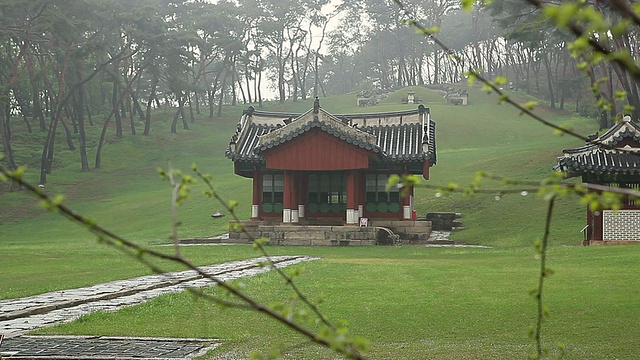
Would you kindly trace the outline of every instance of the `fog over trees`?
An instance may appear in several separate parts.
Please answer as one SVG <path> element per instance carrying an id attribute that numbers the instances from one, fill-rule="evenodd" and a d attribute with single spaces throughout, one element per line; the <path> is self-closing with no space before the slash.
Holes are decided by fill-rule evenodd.
<path id="1" fill-rule="evenodd" d="M 517 0 L 495 0 L 488 6 L 475 6 L 470 13 L 461 10 L 459 1 L 445 0 L 406 2 L 403 10 L 391 0 L 336 1 L 322 0 L 221 0 L 214 3 L 201 0 L 0 0 L 0 92 L 0 129 L 4 161 L 10 169 L 17 169 L 13 148 L 12 128 L 18 120 L 31 132 L 42 132 L 40 183 L 45 183 L 51 170 L 56 146 L 79 150 L 82 172 L 101 167 L 101 152 L 108 128 L 115 127 L 115 137 L 149 135 L 151 131 L 175 131 L 188 128 L 197 112 L 220 117 L 223 104 L 263 104 L 266 88 L 282 102 L 370 89 L 393 89 L 405 86 L 453 83 L 464 80 L 467 69 L 477 69 L 489 78 L 505 76 L 510 87 L 547 99 L 551 107 L 576 111 L 598 119 L 603 129 L 629 104 L 640 110 L 637 83 L 615 63 L 583 63 L 578 48 L 568 49 L 573 36 L 559 30 L 530 3 Z M 610 32 L 602 40 L 613 51 L 626 48 L 635 59 L 638 49 L 637 32 Z M 170 129 L 152 129 L 151 110 L 169 104 L 174 112 Z M 445 50 L 404 22 L 410 19 L 440 29 L 435 36 L 449 47 Z M 86 126 L 102 126 L 95 159 L 88 159 Z M 605 2 L 585 1 L 615 23 L 617 15 Z M 135 122 L 143 122 L 142 134 L 136 134 Z M 64 134 L 65 143 L 56 144 L 56 134 Z"/>

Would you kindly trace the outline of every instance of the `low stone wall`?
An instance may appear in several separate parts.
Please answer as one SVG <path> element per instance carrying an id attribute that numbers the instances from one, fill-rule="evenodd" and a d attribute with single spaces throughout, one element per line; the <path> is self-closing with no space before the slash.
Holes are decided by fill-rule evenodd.
<path id="1" fill-rule="evenodd" d="M 394 245 L 398 244 L 409 245 L 428 244 L 431 231 L 431 223 L 427 221 L 419 221 L 407 220 L 403 221 L 371 220 L 368 227 L 346 226 L 288 225 L 279 224 L 279 225 L 270 224 L 260 221 L 245 221 L 240 223 L 244 226 L 244 232 L 238 232 L 230 231 L 228 243 L 248 244 L 259 238 L 265 238 L 269 240 L 269 244 L 274 245 L 326 246 L 353 246 L 376 245 Z M 399 241 L 393 238 L 386 229 L 399 236 Z"/>
<path id="2" fill-rule="evenodd" d="M 447 212 L 441 212 L 437 213 L 426 213 L 426 220 L 431 222 L 433 230 L 440 231 L 451 231 L 455 228 L 460 227 L 461 225 L 460 221 L 456 220 L 463 216 L 459 213 Z"/>
<path id="3" fill-rule="evenodd" d="M 431 234 L 431 222 L 427 221 L 407 220 L 370 220 L 370 226 L 388 228 L 400 237 L 401 244 L 410 245 L 427 244 Z"/>
<path id="4" fill-rule="evenodd" d="M 231 231 L 229 237 L 229 242 L 234 243 L 249 243 L 258 238 L 264 238 L 268 239 L 270 245 L 311 246 L 342 246 L 375 245 L 377 242 L 379 230 L 371 227 L 343 226 L 321 226 L 299 225 L 265 225 L 260 222 L 250 222 L 242 222 L 246 232 L 240 233 Z"/>
<path id="5" fill-rule="evenodd" d="M 609 240 L 605 241 L 601 240 L 586 240 L 581 243 L 585 246 L 598 246 L 619 245 L 640 245 L 640 241 L 638 240 Z"/>
<path id="6" fill-rule="evenodd" d="M 342 246 L 375 245 L 377 241 L 378 230 L 374 228 L 370 228 L 350 226 L 260 226 L 259 230 L 262 236 L 269 239 L 269 244 L 274 245 L 326 246 Z"/>

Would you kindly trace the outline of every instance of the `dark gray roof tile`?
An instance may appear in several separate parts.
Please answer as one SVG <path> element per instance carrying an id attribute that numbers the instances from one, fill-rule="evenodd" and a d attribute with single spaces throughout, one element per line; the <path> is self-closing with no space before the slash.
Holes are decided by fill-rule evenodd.
<path id="1" fill-rule="evenodd" d="M 418 110 L 405 111 L 371 114 L 353 114 L 333 115 L 326 113 L 325 121 L 321 120 L 319 116 L 314 116 L 313 120 L 301 126 L 296 124 L 296 120 L 307 114 L 288 114 L 254 111 L 252 115 L 274 120 L 267 123 L 254 123 L 249 120 L 244 129 L 241 124 L 248 120 L 245 116 L 239 125 L 238 129 L 232 138 L 225 155 L 234 161 L 253 162 L 263 162 L 266 160 L 261 156 L 262 152 L 298 137 L 313 128 L 317 128 L 346 142 L 380 155 L 382 161 L 395 163 L 400 162 L 421 162 L 428 159 L 431 165 L 435 165 L 436 161 L 435 130 L 435 122 L 431 119 L 427 125 L 418 122 L 390 124 L 359 126 L 348 126 L 348 122 L 355 119 L 374 119 L 371 123 L 375 123 L 377 119 L 393 116 L 398 117 L 416 115 Z M 294 117 L 294 121 L 284 126 L 284 120 Z"/>
<path id="2" fill-rule="evenodd" d="M 615 173 L 640 174 L 640 149 L 627 146 L 615 149 L 625 141 L 627 143 L 640 144 L 640 127 L 627 117 L 616 124 L 601 136 L 591 140 L 589 144 L 580 147 L 569 149 L 565 149 L 562 156 L 557 158 L 557 165 L 553 168 L 558 171 L 567 172 L 569 176 L 577 176 L 592 173 L 598 174 Z"/>

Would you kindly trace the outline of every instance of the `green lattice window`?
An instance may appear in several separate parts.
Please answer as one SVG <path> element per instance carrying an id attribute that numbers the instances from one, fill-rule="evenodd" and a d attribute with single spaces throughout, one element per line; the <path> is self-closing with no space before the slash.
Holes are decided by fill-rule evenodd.
<path id="1" fill-rule="evenodd" d="M 262 177 L 262 211 L 266 213 L 277 213 L 282 212 L 283 208 L 284 182 L 284 174 L 264 174 Z"/>
<path id="2" fill-rule="evenodd" d="M 340 213 L 346 211 L 347 196 L 346 187 L 346 174 L 342 173 L 320 173 L 309 175 L 308 182 L 308 195 L 307 208 L 310 213 Z"/>
<path id="3" fill-rule="evenodd" d="M 635 191 L 640 191 L 640 184 L 638 183 L 626 182 L 623 182 L 619 183 L 613 183 L 607 184 L 612 187 L 616 187 L 628 189 Z M 640 205 L 640 199 L 637 198 L 632 196 L 625 196 L 624 195 L 623 200 L 624 205 Z"/>
<path id="4" fill-rule="evenodd" d="M 392 187 L 388 193 L 386 190 L 386 186 L 389 178 L 389 174 L 368 174 L 366 177 L 366 198 L 365 211 L 369 213 L 377 212 L 378 213 L 395 213 L 400 211 L 400 193 L 398 187 Z"/>

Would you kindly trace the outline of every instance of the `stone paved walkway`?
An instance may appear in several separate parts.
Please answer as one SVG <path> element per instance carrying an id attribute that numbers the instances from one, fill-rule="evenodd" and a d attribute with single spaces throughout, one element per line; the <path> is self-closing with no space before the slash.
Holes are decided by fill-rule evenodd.
<path id="1" fill-rule="evenodd" d="M 75 320 L 81 316 L 96 311 L 115 311 L 123 307 L 136 305 L 163 294 L 181 292 L 188 288 L 208 286 L 213 284 L 212 280 L 204 279 L 194 271 L 182 271 L 156 275 L 144 276 L 125 280 L 121 280 L 82 288 L 51 292 L 23 298 L 0 301 L 0 332 L 5 338 L 0 347 L 0 355 L 4 358 L 17 358 L 14 350 L 11 348 L 12 344 L 23 344 L 24 337 L 16 338 L 30 330 Z M 203 271 L 223 281 L 227 281 L 255 275 L 269 271 L 271 267 L 264 267 L 260 265 L 266 258 L 256 258 L 247 260 L 237 261 L 201 267 Z M 286 267 L 297 263 L 318 259 L 302 256 L 279 256 L 271 258 L 277 267 Z M 63 354 L 58 357 L 47 356 L 46 358 L 75 358 L 70 354 Z M 91 357 L 87 354 L 84 358 L 97 359 L 101 357 Z M 70 347 L 60 343 L 59 349 Z M 146 358 L 157 358 L 154 354 L 149 354 Z M 102 338 L 91 337 L 92 342 Z M 131 345 L 130 349 L 135 349 L 137 345 Z M 175 347 L 169 343 L 166 347 Z M 96 345 L 92 348 L 102 348 Z"/>
<path id="2" fill-rule="evenodd" d="M 430 235 L 429 240 L 430 241 L 449 241 L 451 232 L 449 231 L 439 231 L 433 230 Z"/>
<path id="3" fill-rule="evenodd" d="M 208 339 L 181 339 L 147 338 L 107 337 L 91 336 L 20 336 L 3 341 L 2 349 L 9 349 L 1 352 L 3 359 L 17 360 L 22 359 L 89 359 L 96 360 L 117 359 L 122 360 L 129 359 L 142 360 L 140 359 L 157 360 L 192 359 L 214 349 L 219 345 L 219 341 Z"/>

